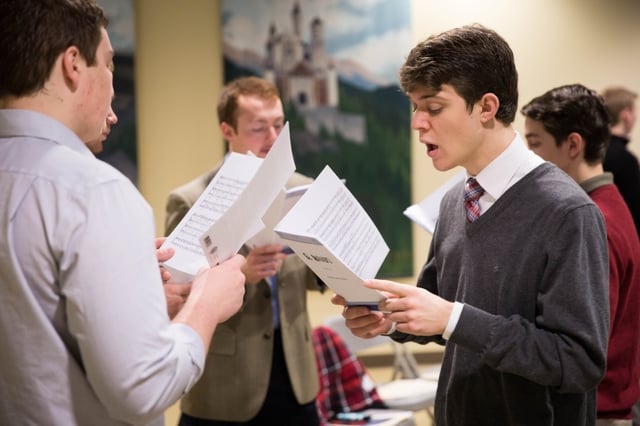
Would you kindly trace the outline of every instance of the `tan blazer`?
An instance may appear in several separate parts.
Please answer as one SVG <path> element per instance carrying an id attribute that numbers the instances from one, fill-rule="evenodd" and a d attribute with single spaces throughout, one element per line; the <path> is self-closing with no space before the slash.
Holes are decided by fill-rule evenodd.
<path id="1" fill-rule="evenodd" d="M 189 393 L 182 399 L 181 408 L 183 412 L 199 418 L 238 422 L 248 421 L 258 413 L 266 396 L 269 380 L 273 350 L 272 308 L 270 297 L 270 287 L 265 279 L 255 285 L 247 285 L 243 305 L 239 312 L 225 322 L 217 326 L 206 361 L 203 375 Z M 306 289 L 320 289 L 315 276 L 296 255 L 290 255 L 284 262 L 278 276 L 278 295 L 282 341 L 287 367 L 295 396 L 300 404 L 309 403 L 315 399 L 319 390 L 318 374 L 314 350 L 312 344 L 312 332 L 306 304 Z M 169 234 L 175 227 L 204 190 L 219 168 L 219 167 L 172 191 L 169 196 L 166 209 L 165 234 Z M 287 184 L 287 188 L 313 182 L 308 177 L 295 173 Z M 247 248 L 243 247 L 241 253 L 247 253 Z"/>

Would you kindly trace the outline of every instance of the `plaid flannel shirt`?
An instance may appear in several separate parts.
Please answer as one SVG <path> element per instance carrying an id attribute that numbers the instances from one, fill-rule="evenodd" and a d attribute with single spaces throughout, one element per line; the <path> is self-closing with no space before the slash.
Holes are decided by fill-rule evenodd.
<path id="1" fill-rule="evenodd" d="M 340 412 L 360 411 L 369 408 L 386 408 L 378 394 L 373 380 L 367 373 L 363 364 L 347 347 L 345 343 L 335 331 L 325 326 L 319 326 L 313 329 L 313 344 L 315 349 L 320 381 L 320 389 L 316 402 L 319 416 L 322 424 Z"/>

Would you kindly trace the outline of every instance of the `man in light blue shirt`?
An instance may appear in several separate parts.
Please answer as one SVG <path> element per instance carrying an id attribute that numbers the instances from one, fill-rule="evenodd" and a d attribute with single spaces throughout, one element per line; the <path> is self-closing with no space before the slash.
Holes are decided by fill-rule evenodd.
<path id="1" fill-rule="evenodd" d="M 93 0 L 1 0 L 0 5 L 0 59 L 0 236 L 0 425 L 164 425 L 163 412 L 191 388 L 203 372 L 205 355 L 217 324 L 227 319 L 239 309 L 244 293 L 243 256 L 237 256 L 215 268 L 203 269 L 194 280 L 189 298 L 171 322 L 168 316 L 154 245 L 154 224 L 151 209 L 130 181 L 112 167 L 94 157 L 116 117 L 109 118 L 112 96 L 113 51 L 106 31 L 107 19 Z"/>

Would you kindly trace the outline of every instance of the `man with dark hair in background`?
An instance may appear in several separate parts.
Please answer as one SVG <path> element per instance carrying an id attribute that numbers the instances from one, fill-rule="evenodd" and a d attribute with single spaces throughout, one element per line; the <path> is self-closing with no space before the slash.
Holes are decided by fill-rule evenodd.
<path id="1" fill-rule="evenodd" d="M 525 118 L 525 135 L 530 149 L 544 159 L 555 164 L 576 181 L 594 201 L 603 213 L 606 225 L 609 254 L 609 287 L 610 325 L 606 375 L 597 387 L 597 426 L 632 426 L 632 406 L 640 397 L 640 296 L 640 245 L 633 219 L 625 202 L 613 181 L 612 173 L 604 172 L 602 164 L 609 138 L 609 116 L 601 96 L 580 84 L 572 84 L 555 88 L 533 99 L 521 109 Z"/>

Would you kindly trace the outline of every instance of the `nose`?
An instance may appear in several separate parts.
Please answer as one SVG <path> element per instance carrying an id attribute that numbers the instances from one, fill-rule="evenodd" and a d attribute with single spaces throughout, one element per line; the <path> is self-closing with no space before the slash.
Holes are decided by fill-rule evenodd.
<path id="1" fill-rule="evenodd" d="M 414 113 L 414 114 L 411 120 L 411 128 L 414 130 L 429 130 L 430 126 L 426 113 L 418 111 Z"/>
<path id="2" fill-rule="evenodd" d="M 115 125 L 118 121 L 118 118 L 115 112 L 111 111 L 107 117 L 107 123 L 111 126 Z"/>
<path id="3" fill-rule="evenodd" d="M 275 126 L 268 126 L 268 140 L 273 141 L 278 137 L 280 130 Z"/>

